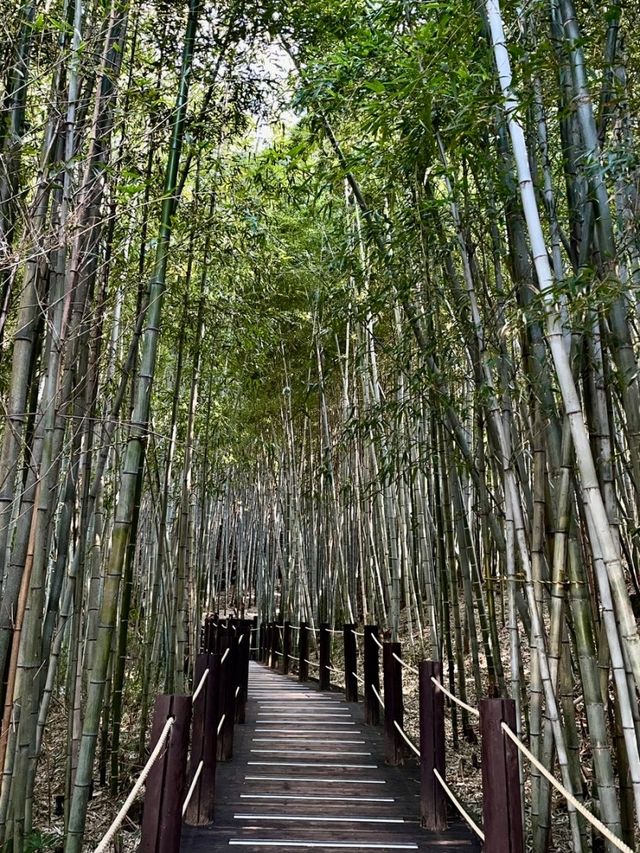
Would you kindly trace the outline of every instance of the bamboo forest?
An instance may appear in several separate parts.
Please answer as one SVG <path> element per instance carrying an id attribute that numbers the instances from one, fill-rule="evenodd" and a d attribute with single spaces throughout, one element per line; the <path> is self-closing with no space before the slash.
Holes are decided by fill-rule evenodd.
<path id="1" fill-rule="evenodd" d="M 476 817 L 482 811 L 478 746 L 472 711 L 485 696 L 514 700 L 517 736 L 539 763 L 519 757 L 525 849 L 532 852 L 640 850 L 640 38 L 637 0 L 149 0 L 2 0 L 0 33 L 0 848 L 9 852 L 95 850 L 148 759 L 155 697 L 193 692 L 202 623 L 211 616 L 296 625 L 336 627 L 374 625 L 411 662 L 440 661 L 443 686 L 463 704 L 447 703 L 446 742 L 456 750 L 448 783 Z M 142 791 L 106 849 L 123 853 L 140 844 Z M 406 668 L 405 732 L 418 737 L 417 686 Z M 584 817 L 580 807 L 607 829 L 605 836 Z"/>

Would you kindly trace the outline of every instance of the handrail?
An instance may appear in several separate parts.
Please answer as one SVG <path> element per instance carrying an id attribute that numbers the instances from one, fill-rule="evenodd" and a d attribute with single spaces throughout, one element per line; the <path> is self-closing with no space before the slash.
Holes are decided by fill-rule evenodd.
<path id="1" fill-rule="evenodd" d="M 188 791 L 182 807 L 182 816 L 184 817 L 186 813 L 191 799 L 195 790 L 197 783 L 202 771 L 204 765 L 204 761 L 202 759 L 199 763 Z"/>
<path id="2" fill-rule="evenodd" d="M 192 703 L 194 703 L 198 697 L 204 686 L 209 674 L 209 668 L 206 668 L 196 689 L 193 694 L 192 699 Z"/>
<path id="3" fill-rule="evenodd" d="M 219 721 L 217 729 L 217 734 L 219 735 L 223 725 L 226 717 L 226 713 L 223 713 Z"/>
<path id="4" fill-rule="evenodd" d="M 632 849 L 610 831 L 608 827 L 597 818 L 564 787 L 530 751 L 507 724 L 503 721 L 500 726 L 503 732 L 542 774 L 552 786 L 561 793 L 568 802 L 612 844 L 619 850 L 629 853 L 633 853 Z"/>
<path id="5" fill-rule="evenodd" d="M 462 701 L 446 688 L 438 679 L 431 677 L 431 682 L 436 685 L 437 688 L 451 699 L 455 703 L 466 710 L 474 716 L 479 718 L 480 714 L 479 710 Z"/>
<path id="6" fill-rule="evenodd" d="M 365 683 L 363 678 L 359 676 L 358 675 L 356 672 L 352 672 L 350 673 L 359 683 L 363 684 Z"/>
<path id="7" fill-rule="evenodd" d="M 383 647 L 379 640 L 375 635 L 376 634 L 370 634 L 371 638 L 377 645 L 381 650 Z"/>
<path id="8" fill-rule="evenodd" d="M 433 772 L 444 791 L 467 823 L 484 843 L 485 840 L 485 834 L 470 816 L 436 768 L 433 768 Z"/>
<path id="9" fill-rule="evenodd" d="M 405 741 L 417 756 L 419 758 L 421 758 L 421 754 L 420 751 L 410 739 L 406 733 L 396 720 L 394 720 L 394 726 L 398 731 Z"/>
<path id="10" fill-rule="evenodd" d="M 413 672 L 418 675 L 420 671 L 415 667 L 402 660 L 396 653 L 392 653 L 392 657 L 399 663 L 400 663 L 402 667 L 407 669 Z"/>
<path id="11" fill-rule="evenodd" d="M 382 698 L 376 687 L 372 683 L 371 688 L 383 709 L 385 708 L 384 700 Z"/>
<path id="12" fill-rule="evenodd" d="M 141 772 L 136 782 L 111 825 L 95 849 L 94 853 L 104 853 L 107 849 L 113 837 L 124 820 L 130 808 L 153 766 L 160 755 L 175 720 L 174 716 L 168 718 L 159 737 L 158 741 Z"/>

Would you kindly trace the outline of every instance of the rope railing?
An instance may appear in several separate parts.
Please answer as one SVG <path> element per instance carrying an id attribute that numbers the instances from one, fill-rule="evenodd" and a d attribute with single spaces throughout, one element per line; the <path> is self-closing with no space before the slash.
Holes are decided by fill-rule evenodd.
<path id="1" fill-rule="evenodd" d="M 217 734 L 219 735 L 221 731 L 225 721 L 226 717 L 226 713 L 223 713 L 219 721 L 217 728 Z"/>
<path id="2" fill-rule="evenodd" d="M 394 721 L 394 725 L 397 730 L 400 734 L 404 740 L 417 756 L 418 758 L 422 757 L 420 751 L 411 740 L 403 729 L 395 719 Z"/>
<path id="3" fill-rule="evenodd" d="M 204 672 L 198 685 L 192 696 L 192 703 L 195 703 L 198 697 L 203 689 L 208 677 L 209 673 L 208 667 Z"/>
<path id="4" fill-rule="evenodd" d="M 384 709 L 385 705 L 384 706 L 384 701 L 381 696 L 375 685 L 371 685 L 371 688 L 378 701 L 383 709 Z"/>
<path id="5" fill-rule="evenodd" d="M 356 636 L 359 637 L 363 637 L 365 636 L 364 632 L 359 632 L 354 629 L 351 629 L 351 633 Z"/>
<path id="6" fill-rule="evenodd" d="M 371 634 L 371 639 L 375 642 L 379 649 L 382 649 L 383 647 L 382 643 L 379 640 L 375 635 L 376 634 Z"/>
<path id="7" fill-rule="evenodd" d="M 501 728 L 504 734 L 514 743 L 517 748 L 539 771 L 556 790 L 605 838 L 617 849 L 626 853 L 633 853 L 633 849 L 612 833 L 610 829 L 596 817 L 566 789 L 530 751 L 507 724 L 503 722 Z"/>
<path id="8" fill-rule="evenodd" d="M 306 663 L 309 665 L 314 667 L 320 669 L 320 664 L 309 660 L 305 658 L 304 661 Z"/>
<path id="9" fill-rule="evenodd" d="M 351 674 L 359 683 L 363 684 L 365 683 L 363 678 L 359 676 L 358 675 L 356 672 L 352 671 Z"/>
<path id="10" fill-rule="evenodd" d="M 228 647 L 225 651 L 220 661 L 221 665 L 224 664 L 224 663 L 230 652 L 230 648 Z"/>
<path id="11" fill-rule="evenodd" d="M 195 790 L 198 781 L 202 771 L 204 765 L 204 761 L 202 759 L 199 763 L 188 791 L 183 804 L 182 809 L 182 816 L 184 817 L 186 813 L 191 799 Z"/>
<path id="12" fill-rule="evenodd" d="M 484 843 L 485 840 L 485 835 L 481 828 L 474 821 L 450 788 L 441 775 L 438 770 L 434 768 L 433 772 L 439 783 L 460 814 L 471 828 Z"/>
<path id="13" fill-rule="evenodd" d="M 451 692 L 436 678 L 432 677 L 431 682 L 452 701 L 459 706 L 463 708 L 475 717 L 479 718 L 480 714 L 479 710 L 471 706 L 457 697 Z"/>
<path id="14" fill-rule="evenodd" d="M 397 662 L 401 664 L 401 666 L 418 675 L 419 673 L 418 669 L 405 661 L 401 658 L 395 653 L 393 653 L 392 656 Z"/>
<path id="15" fill-rule="evenodd" d="M 167 720 L 163 729 L 154 748 L 129 794 L 111 825 L 95 849 L 94 853 L 104 853 L 107 849 L 112 839 L 120 827 L 136 797 L 143 785 L 153 766 L 160 755 L 170 732 L 175 718 L 170 716 Z"/>

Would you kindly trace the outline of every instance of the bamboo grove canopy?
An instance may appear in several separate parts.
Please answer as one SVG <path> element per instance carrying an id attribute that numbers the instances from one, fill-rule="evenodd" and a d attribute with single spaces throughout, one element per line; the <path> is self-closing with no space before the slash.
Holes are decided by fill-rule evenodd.
<path id="1" fill-rule="evenodd" d="M 451 688 L 464 699 L 493 693 L 516 699 L 521 734 L 539 760 L 619 837 L 635 846 L 640 812 L 640 381 L 639 80 L 638 2 L 417 2 L 129 0 L 7 0 L 2 9 L 0 49 L 0 683 L 0 843 L 15 851 L 63 846 L 70 853 L 95 844 L 100 808 L 118 803 L 145 755 L 151 702 L 157 691 L 184 691 L 191 682 L 199 627 L 206 612 L 257 613 L 259 620 L 375 622 L 445 667 Z M 528 840 L 532 851 L 593 849 L 585 823 L 553 810 L 549 783 L 534 770 L 524 781 Z"/>

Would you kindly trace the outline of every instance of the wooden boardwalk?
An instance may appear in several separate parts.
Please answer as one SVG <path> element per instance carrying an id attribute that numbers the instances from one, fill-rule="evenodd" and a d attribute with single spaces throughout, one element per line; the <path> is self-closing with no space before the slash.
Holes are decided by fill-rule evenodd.
<path id="1" fill-rule="evenodd" d="M 216 781 L 216 824 L 206 828 L 183 828 L 182 853 L 212 853 L 234 847 L 252 853 L 268 850 L 416 850 L 430 853 L 441 851 L 467 853 L 481 849 L 465 825 L 453 819 L 447 833 L 430 833 L 419 827 L 418 769 L 389 767 L 384 764 L 382 730 L 363 725 L 362 704 L 346 703 L 338 692 L 319 692 L 313 684 L 302 684 L 252 661 L 250 668 L 246 723 L 235 728 L 234 760 L 218 765 Z"/>

